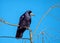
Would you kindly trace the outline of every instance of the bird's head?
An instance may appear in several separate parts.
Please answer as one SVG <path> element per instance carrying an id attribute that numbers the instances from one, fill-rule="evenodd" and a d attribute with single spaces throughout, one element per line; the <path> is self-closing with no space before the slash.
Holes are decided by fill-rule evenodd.
<path id="1" fill-rule="evenodd" d="M 25 11 L 31 16 L 35 16 L 34 15 L 31 10 L 27 10 L 29 11 Z"/>

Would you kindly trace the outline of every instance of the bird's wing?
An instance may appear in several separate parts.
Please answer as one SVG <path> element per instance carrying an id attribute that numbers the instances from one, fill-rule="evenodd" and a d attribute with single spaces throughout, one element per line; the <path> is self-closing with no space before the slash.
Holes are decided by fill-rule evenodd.
<path id="1" fill-rule="evenodd" d="M 22 21 L 24 19 L 25 15 L 24 14 L 20 17 L 20 21 Z"/>
<path id="2" fill-rule="evenodd" d="M 24 21 L 25 15 L 24 13 L 20 18 L 19 22 L 19 26 L 21 22 L 22 24 L 23 19 Z"/>
<path id="3" fill-rule="evenodd" d="M 31 18 L 30 20 L 30 25 L 31 23 Z"/>
<path id="4" fill-rule="evenodd" d="M 22 27 L 24 22 L 23 21 L 25 17 L 24 13 L 20 18 L 19 23 L 20 27 L 19 25 L 16 33 L 16 38 L 22 38 L 23 34 L 23 33 L 26 29 L 27 28 Z"/>
<path id="5" fill-rule="evenodd" d="M 16 36 L 16 38 L 22 38 L 23 34 L 26 29 L 27 28 L 21 28 L 23 29 L 19 28 L 21 29 L 17 29 Z"/>

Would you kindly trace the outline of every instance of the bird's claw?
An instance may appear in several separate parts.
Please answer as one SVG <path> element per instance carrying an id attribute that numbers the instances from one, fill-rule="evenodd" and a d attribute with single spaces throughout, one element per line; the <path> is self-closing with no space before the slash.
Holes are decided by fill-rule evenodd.
<path id="1" fill-rule="evenodd" d="M 25 26 L 24 26 L 28 31 L 29 27 Z"/>

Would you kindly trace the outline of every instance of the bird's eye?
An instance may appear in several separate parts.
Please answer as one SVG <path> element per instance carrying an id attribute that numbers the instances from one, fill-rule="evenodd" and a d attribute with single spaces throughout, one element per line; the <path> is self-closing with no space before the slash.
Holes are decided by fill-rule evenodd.
<path id="1" fill-rule="evenodd" d="M 27 12 L 30 14 L 31 12 L 32 11 Z"/>

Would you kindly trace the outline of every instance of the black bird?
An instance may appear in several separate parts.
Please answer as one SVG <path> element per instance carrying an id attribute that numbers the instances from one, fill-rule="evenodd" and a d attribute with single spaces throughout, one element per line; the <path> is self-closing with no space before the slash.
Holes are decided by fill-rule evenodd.
<path id="1" fill-rule="evenodd" d="M 17 30 L 16 37 L 17 38 L 22 38 L 23 34 L 26 29 L 30 27 L 31 21 L 31 16 L 35 16 L 31 13 L 33 12 L 29 10 L 27 11 L 20 17 L 19 24 L 17 25 L 19 25 Z"/>

